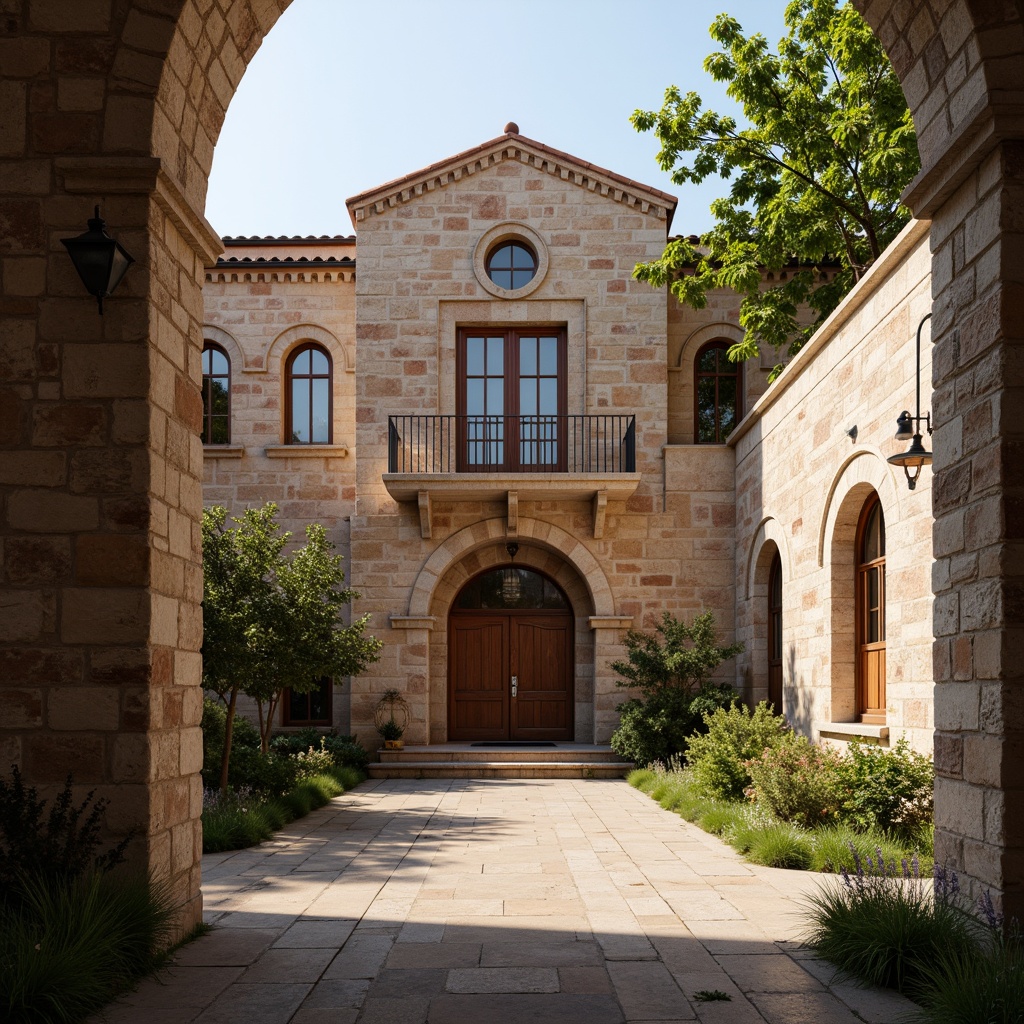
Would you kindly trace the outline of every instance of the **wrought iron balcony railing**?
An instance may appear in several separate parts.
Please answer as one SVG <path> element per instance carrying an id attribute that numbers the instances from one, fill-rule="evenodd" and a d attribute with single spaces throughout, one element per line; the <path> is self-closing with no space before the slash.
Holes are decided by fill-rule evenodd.
<path id="1" fill-rule="evenodd" d="M 409 474 L 443 474 L 472 472 L 551 473 L 634 473 L 636 464 L 634 415 L 597 415 L 519 416 L 394 415 L 389 417 L 388 473 Z"/>

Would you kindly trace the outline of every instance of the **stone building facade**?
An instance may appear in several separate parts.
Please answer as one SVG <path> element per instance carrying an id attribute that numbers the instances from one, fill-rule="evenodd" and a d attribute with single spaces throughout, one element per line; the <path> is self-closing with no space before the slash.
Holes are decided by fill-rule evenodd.
<path id="1" fill-rule="evenodd" d="M 607 743 L 624 697 L 609 663 L 622 655 L 621 632 L 632 626 L 652 628 L 665 611 L 687 618 L 712 610 L 725 640 L 743 639 L 746 652 L 719 672 L 751 700 L 771 698 L 799 729 L 837 743 L 855 735 L 885 744 L 899 735 L 930 751 L 930 491 L 927 471 L 914 492 L 884 459 L 902 446 L 891 438 L 897 416 L 913 397 L 915 325 L 928 309 L 927 226 L 914 224 L 769 391 L 769 358 L 736 368 L 721 357 L 740 336 L 738 296 L 720 291 L 698 312 L 631 277 L 636 263 L 661 255 L 675 210 L 675 199 L 510 131 L 485 144 L 349 200 L 356 239 L 229 239 L 224 255 L 207 271 L 205 339 L 230 365 L 230 438 L 206 446 L 204 500 L 235 510 L 274 499 L 285 526 L 298 534 L 313 519 L 326 523 L 384 648 L 380 662 L 355 680 L 336 682 L 318 714 L 374 746 L 373 710 L 383 689 L 398 688 L 411 706 L 407 743 L 526 738 Z M 888 554 L 881 643 L 891 649 L 882 679 L 884 698 L 871 716 L 859 698 L 855 547 L 859 514 L 875 494 L 895 545 Z M 312 345 L 330 361 L 330 435 L 291 437 L 290 387 L 305 395 L 308 383 L 289 370 Z M 558 592 L 557 609 L 479 597 L 480 587 L 524 573 L 522 586 L 545 578 Z M 778 693 L 769 687 L 769 621 L 787 653 Z M 775 552 L 782 556 L 780 608 L 769 612 L 769 577 Z M 530 264 L 517 279 L 494 263 L 512 247 Z M 282 725 L 310 720 L 284 705 Z"/>

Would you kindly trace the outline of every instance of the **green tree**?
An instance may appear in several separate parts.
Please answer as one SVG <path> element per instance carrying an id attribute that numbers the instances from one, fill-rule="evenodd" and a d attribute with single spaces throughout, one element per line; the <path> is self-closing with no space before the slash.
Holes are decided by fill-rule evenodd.
<path id="1" fill-rule="evenodd" d="M 745 338 L 729 351 L 734 361 L 758 356 L 761 343 L 795 353 L 904 226 L 910 216 L 899 195 L 919 168 L 915 131 L 899 81 L 873 33 L 851 4 L 833 0 L 792 0 L 784 11 L 787 33 L 774 54 L 761 34 L 746 37 L 739 23 L 727 14 L 718 15 L 709 32 L 722 49 L 705 58 L 704 68 L 741 106 L 749 127 L 739 127 L 735 118 L 703 110 L 700 96 L 669 87 L 660 111 L 636 110 L 631 119 L 638 131 L 654 131 L 661 147 L 657 161 L 676 183 L 700 182 L 713 173 L 732 180 L 730 195 L 711 204 L 716 223 L 695 246 L 683 238 L 671 241 L 659 260 L 637 266 L 634 276 L 655 286 L 667 285 L 680 300 L 698 310 L 706 305 L 708 290 L 728 286 L 743 295 L 740 316 Z M 800 307 L 811 310 L 814 322 L 800 326 Z M 821 270 L 838 264 L 838 272 L 824 283 Z"/>
<path id="2" fill-rule="evenodd" d="M 342 586 L 344 579 L 340 556 L 334 554 L 323 527 L 317 523 L 306 528 L 306 544 L 288 555 L 284 552 L 291 534 L 281 531 L 276 519 L 277 506 L 271 503 L 259 509 L 249 509 L 228 528 L 226 508 L 217 506 L 203 511 L 204 588 L 204 686 L 220 695 L 227 708 L 220 785 L 226 789 L 233 723 L 239 692 L 257 700 L 262 750 L 267 751 L 275 713 L 285 688 L 304 694 L 315 688 L 321 678 L 357 674 L 378 659 L 381 641 L 365 634 L 367 615 L 346 626 L 343 621 L 343 609 L 358 595 Z"/>
<path id="3" fill-rule="evenodd" d="M 703 717 L 719 708 L 731 706 L 738 697 L 729 685 L 711 683 L 711 674 L 720 663 L 743 650 L 743 644 L 720 646 L 712 612 L 704 613 L 688 624 L 665 612 L 654 633 L 630 629 L 623 637 L 622 642 L 627 652 L 627 659 L 613 662 L 611 668 L 623 678 L 616 685 L 640 690 L 643 696 L 619 704 L 620 725 L 611 738 L 611 745 L 618 753 L 642 766 L 685 753 L 690 735 L 707 729 Z"/>

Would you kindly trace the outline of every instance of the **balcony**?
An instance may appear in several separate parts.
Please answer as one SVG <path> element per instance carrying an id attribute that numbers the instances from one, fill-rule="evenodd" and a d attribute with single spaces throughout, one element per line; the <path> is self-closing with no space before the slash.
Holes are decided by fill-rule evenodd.
<path id="1" fill-rule="evenodd" d="M 519 500 L 593 500 L 596 537 L 602 535 L 606 500 L 624 500 L 634 493 L 642 476 L 636 472 L 635 416 L 613 414 L 605 415 L 515 416 L 397 415 L 388 417 L 388 471 L 382 479 L 390 495 L 397 501 L 419 500 L 423 535 L 430 536 L 430 507 L 433 500 L 508 500 L 511 529 Z"/>

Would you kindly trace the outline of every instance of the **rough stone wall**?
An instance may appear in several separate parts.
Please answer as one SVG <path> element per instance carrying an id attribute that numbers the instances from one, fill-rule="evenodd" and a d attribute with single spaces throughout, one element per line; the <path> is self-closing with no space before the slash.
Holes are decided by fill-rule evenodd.
<path id="1" fill-rule="evenodd" d="M 469 551 L 503 549 L 505 540 L 479 525 L 508 515 L 504 501 L 433 501 L 431 539 L 423 539 L 416 503 L 393 501 L 381 481 L 387 469 L 387 425 L 389 413 L 455 413 L 455 332 L 458 324 L 566 324 L 569 356 L 569 413 L 636 413 L 638 489 L 627 501 L 608 503 L 603 537 L 595 540 L 590 502 L 519 499 L 519 520 L 538 524 L 537 535 L 522 539 L 517 562 L 536 564 L 558 551 L 543 535 L 546 526 L 566 534 L 605 574 L 613 608 L 601 612 L 623 617 L 611 636 L 628 623 L 650 627 L 664 609 L 688 616 L 710 607 L 727 636 L 732 629 L 732 492 L 665 495 L 663 449 L 667 439 L 667 312 L 665 295 L 631 279 L 635 263 L 659 255 L 665 243 L 665 220 L 535 164 L 511 158 L 436 189 L 372 207 L 358 222 L 360 272 L 357 278 L 358 416 L 357 510 L 352 531 L 354 582 L 363 595 L 358 610 L 372 612 L 374 629 L 386 642 L 381 663 L 353 684 L 353 727 L 366 732 L 377 693 L 392 685 L 407 693 L 413 708 L 412 742 L 444 737 L 446 728 L 429 696 L 444 675 L 447 608 L 433 608 L 429 628 L 388 629 L 391 616 L 409 616 L 410 594 L 426 561 L 451 536 L 467 534 Z M 473 249 L 487 230 L 504 221 L 523 222 L 540 234 L 549 251 L 550 265 L 542 285 L 528 298 L 509 300 L 488 296 L 473 273 Z M 593 719 L 580 692 L 577 740 L 608 740 L 621 698 L 606 663 L 622 651 L 600 628 L 576 646 L 593 663 Z"/>
<path id="2" fill-rule="evenodd" d="M 778 549 L 783 567 L 783 662 L 785 714 L 795 726 L 817 737 L 841 735 L 832 725 L 854 721 L 854 550 L 857 518 L 870 492 L 880 494 L 886 524 L 886 692 L 890 740 L 905 735 L 916 748 L 931 752 L 931 469 L 925 466 L 914 490 L 909 490 L 902 470 L 884 461 L 907 445 L 893 439 L 897 417 L 902 409 L 914 410 L 915 335 L 919 322 L 931 308 L 927 224 L 913 222 L 823 326 L 730 440 L 736 449 L 737 511 L 736 563 L 737 635 L 748 648 L 738 660 L 738 682 L 754 701 L 767 698 L 767 584 L 771 555 Z M 931 334 L 926 324 L 922 334 L 922 413 L 930 407 Z M 875 730 L 863 726 L 860 735 L 871 736 Z M 856 425 L 855 440 L 846 432 Z"/>

